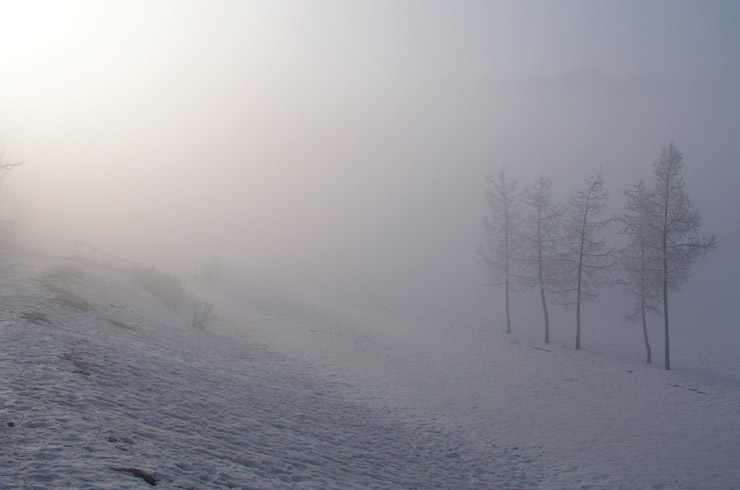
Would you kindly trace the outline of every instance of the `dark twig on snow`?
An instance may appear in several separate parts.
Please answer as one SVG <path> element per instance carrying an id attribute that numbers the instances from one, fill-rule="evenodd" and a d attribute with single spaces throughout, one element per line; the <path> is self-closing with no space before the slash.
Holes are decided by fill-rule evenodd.
<path id="1" fill-rule="evenodd" d="M 142 479 L 150 485 L 152 486 L 156 486 L 157 482 L 156 478 L 152 475 L 142 470 L 135 468 L 111 467 L 110 469 L 114 471 L 121 472 L 126 472 L 131 474 L 134 476 Z"/>

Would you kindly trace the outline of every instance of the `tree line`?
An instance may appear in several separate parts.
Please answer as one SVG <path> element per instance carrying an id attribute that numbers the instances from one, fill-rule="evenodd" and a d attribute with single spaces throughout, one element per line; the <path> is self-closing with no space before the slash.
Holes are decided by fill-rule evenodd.
<path id="1" fill-rule="evenodd" d="M 576 314 L 575 350 L 581 348 L 581 307 L 584 302 L 597 298 L 601 288 L 610 284 L 619 284 L 630 299 L 632 308 L 627 318 L 641 321 L 648 363 L 653 362 L 647 327 L 647 316 L 653 314 L 663 318 L 665 369 L 670 370 L 669 293 L 680 290 L 690 277 L 690 270 L 697 260 L 716 247 L 716 236 L 700 236 L 701 218 L 685 189 L 685 182 L 682 176 L 683 155 L 672 141 L 653 163 L 654 179 L 652 187 L 640 180 L 624 192 L 624 211 L 616 216 L 604 216 L 608 199 L 604 173 L 601 169 L 595 172 L 562 203 L 554 201 L 550 179 L 540 175 L 529 187 L 520 190 L 517 181 L 511 178 L 505 166 L 494 175 L 486 177 L 488 214 L 483 222 L 484 235 L 478 254 L 497 285 L 503 288 L 507 333 L 511 333 L 510 295 L 519 288 L 534 288 L 538 290 L 543 314 L 545 343 L 550 341 L 548 301 L 552 296 L 560 305 L 574 305 Z M 605 237 L 608 228 L 616 223 L 626 243 L 619 247 L 610 244 Z"/>

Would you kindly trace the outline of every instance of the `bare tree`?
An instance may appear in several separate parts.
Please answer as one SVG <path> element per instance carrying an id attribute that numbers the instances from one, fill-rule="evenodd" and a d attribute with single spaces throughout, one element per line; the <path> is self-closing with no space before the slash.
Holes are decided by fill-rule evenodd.
<path id="1" fill-rule="evenodd" d="M 549 316 L 546 296 L 546 292 L 551 292 L 557 289 L 557 276 L 556 271 L 560 220 L 563 215 L 562 207 L 553 202 L 550 180 L 540 176 L 525 192 L 523 196 L 523 203 L 526 212 L 521 229 L 522 246 L 517 257 L 521 267 L 520 282 L 527 287 L 538 287 L 543 311 L 544 321 L 545 343 L 549 343 L 550 335 Z"/>
<path id="2" fill-rule="evenodd" d="M 665 343 L 665 369 L 670 371 L 669 306 L 669 291 L 677 291 L 689 279 L 691 266 L 701 257 L 716 247 L 716 236 L 698 236 L 701 225 L 701 218 L 685 190 L 685 182 L 681 174 L 683 163 L 683 156 L 672 140 L 669 145 L 663 148 L 660 159 L 654 162 L 655 183 L 653 215 L 655 231 L 660 239 L 659 250 L 660 259 L 662 263 L 661 274 Z"/>
<path id="3" fill-rule="evenodd" d="M 630 190 L 625 191 L 625 213 L 619 218 L 624 226 L 622 232 L 630 240 L 620 252 L 621 264 L 626 276 L 622 284 L 624 292 L 633 298 L 633 311 L 626 317 L 632 321 L 641 320 L 646 351 L 646 362 L 651 364 L 651 349 L 648 336 L 647 323 L 647 313 L 659 313 L 661 275 L 660 238 L 656 232 L 654 206 L 654 194 L 649 191 L 643 181 L 637 181 Z"/>
<path id="4" fill-rule="evenodd" d="M 487 266 L 496 285 L 503 286 L 505 293 L 505 305 L 507 333 L 511 333 L 510 293 L 514 284 L 514 243 L 521 216 L 519 199 L 521 194 L 516 191 L 517 183 L 509 179 L 507 169 L 503 166 L 498 172 L 495 178 L 487 175 L 486 180 L 488 184 L 486 195 L 489 211 L 488 217 L 484 218 L 483 225 L 485 235 L 480 247 L 480 256 L 483 263 Z"/>
<path id="5" fill-rule="evenodd" d="M 576 304 L 576 336 L 575 347 L 578 351 L 581 347 L 581 305 L 583 301 L 598 297 L 599 287 L 606 283 L 611 265 L 611 252 L 606 249 L 606 240 L 599 237 L 612 220 L 598 218 L 604 211 L 608 197 L 604 184 L 603 171 L 600 169 L 586 180 L 584 188 L 573 193 L 568 200 L 568 208 L 564 220 L 562 241 L 563 249 L 560 260 L 561 268 L 561 290 L 566 304 Z"/>
<path id="6" fill-rule="evenodd" d="M 4 156 L 4 148 L 2 142 L 0 142 L 0 203 L 4 202 L 7 198 L 7 195 L 2 192 L 3 183 L 8 174 L 14 169 L 22 165 L 24 162 L 19 162 L 13 163 L 6 160 Z"/>

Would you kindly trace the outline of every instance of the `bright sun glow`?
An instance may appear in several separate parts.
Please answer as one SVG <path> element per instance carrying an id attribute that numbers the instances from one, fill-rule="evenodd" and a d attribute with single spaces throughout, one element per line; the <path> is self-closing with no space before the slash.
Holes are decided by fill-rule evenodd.
<path id="1" fill-rule="evenodd" d="M 0 48 L 4 53 L 4 63 L 9 62 L 18 63 L 24 61 L 28 62 L 47 51 L 55 42 L 60 32 L 71 27 L 66 13 L 69 8 L 63 2 L 45 1 L 24 1 L 12 0 L 2 2 L 2 29 L 0 29 Z"/>

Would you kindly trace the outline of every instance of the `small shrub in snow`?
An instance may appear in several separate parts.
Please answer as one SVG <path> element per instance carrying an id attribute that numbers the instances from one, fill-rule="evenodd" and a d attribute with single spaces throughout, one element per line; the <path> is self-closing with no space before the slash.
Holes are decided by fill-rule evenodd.
<path id="1" fill-rule="evenodd" d="M 178 277 L 173 274 L 151 268 L 138 267 L 133 269 L 130 274 L 133 280 L 140 286 L 165 304 L 172 307 L 176 307 L 186 296 L 182 281 Z"/>
<path id="2" fill-rule="evenodd" d="M 214 318 L 213 311 L 213 305 L 207 302 L 194 301 L 192 305 L 193 309 L 192 326 L 201 330 L 205 330 L 212 322 Z"/>

